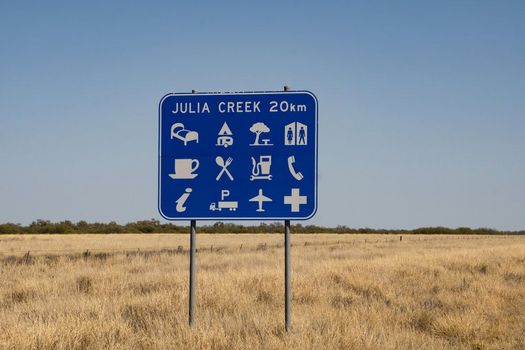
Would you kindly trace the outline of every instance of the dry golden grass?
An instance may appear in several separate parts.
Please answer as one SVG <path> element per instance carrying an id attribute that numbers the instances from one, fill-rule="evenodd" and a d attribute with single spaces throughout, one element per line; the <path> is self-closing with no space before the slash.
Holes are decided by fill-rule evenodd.
<path id="1" fill-rule="evenodd" d="M 398 236 L 314 235 L 292 235 L 293 297 L 293 330 L 288 336 L 283 330 L 283 252 L 281 235 L 197 235 L 197 319 L 194 328 L 187 327 L 188 235 L 151 235 L 0 236 L 0 349 L 365 349 L 525 349 L 525 237 L 508 237 L 404 236 L 401 243 Z"/>

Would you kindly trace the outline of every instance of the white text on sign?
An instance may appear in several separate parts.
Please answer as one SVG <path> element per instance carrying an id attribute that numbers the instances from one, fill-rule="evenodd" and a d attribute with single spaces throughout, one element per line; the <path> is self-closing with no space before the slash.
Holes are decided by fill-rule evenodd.
<path id="1" fill-rule="evenodd" d="M 219 113 L 260 113 L 261 111 L 260 101 L 222 101 L 217 104 L 216 109 Z M 213 112 L 207 102 L 203 103 L 181 102 L 177 102 L 172 111 L 173 114 L 192 114 L 211 113 Z M 303 104 L 298 104 L 285 101 L 270 101 L 267 112 L 307 112 L 307 106 Z"/>

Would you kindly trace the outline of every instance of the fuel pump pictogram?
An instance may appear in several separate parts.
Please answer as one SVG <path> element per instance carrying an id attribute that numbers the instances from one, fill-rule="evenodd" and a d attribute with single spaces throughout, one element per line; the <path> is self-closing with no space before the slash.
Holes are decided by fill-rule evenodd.
<path id="1" fill-rule="evenodd" d="M 272 161 L 272 157 L 268 155 L 261 155 L 258 162 L 254 157 L 251 157 L 252 163 L 252 173 L 250 177 L 250 181 L 259 180 L 272 180 L 272 176 L 270 173 Z"/>

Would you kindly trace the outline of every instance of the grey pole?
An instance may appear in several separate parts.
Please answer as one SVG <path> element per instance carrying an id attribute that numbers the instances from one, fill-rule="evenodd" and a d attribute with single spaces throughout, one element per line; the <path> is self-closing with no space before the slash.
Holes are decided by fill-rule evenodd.
<path id="1" fill-rule="evenodd" d="M 195 266 L 196 246 L 196 220 L 190 220 L 190 263 L 189 286 L 189 325 L 192 326 L 194 322 L 195 300 L 195 288 L 196 280 L 195 282 L 196 276 Z"/>
<path id="2" fill-rule="evenodd" d="M 286 332 L 289 332 L 291 328 L 291 267 L 290 250 L 291 246 L 290 237 L 290 220 L 285 220 L 285 242 L 284 246 L 285 250 L 285 324 Z M 289 91 L 289 87 L 284 85 L 284 92 Z"/>
<path id="3" fill-rule="evenodd" d="M 290 249 L 291 245 L 290 238 L 290 220 L 285 220 L 285 322 L 286 332 L 289 332 L 291 328 L 291 268 Z"/>
<path id="4" fill-rule="evenodd" d="M 192 326 L 194 322 L 195 308 L 195 295 L 196 273 L 195 269 L 196 249 L 196 220 L 191 220 L 190 223 L 190 253 L 189 251 L 190 259 L 189 287 L 189 325 Z M 192 89 L 192 94 L 196 93 L 196 90 Z"/>

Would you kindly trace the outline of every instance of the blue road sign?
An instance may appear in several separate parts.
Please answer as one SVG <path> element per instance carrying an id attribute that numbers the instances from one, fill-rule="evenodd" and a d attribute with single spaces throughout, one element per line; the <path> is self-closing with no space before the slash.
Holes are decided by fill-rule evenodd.
<path id="1" fill-rule="evenodd" d="M 316 96 L 306 90 L 283 92 L 209 93 L 183 94 L 169 94 L 163 97 L 159 105 L 159 160 L 158 167 L 159 185 L 158 204 L 161 215 L 168 220 L 216 220 L 220 219 L 233 220 L 242 219 L 251 220 L 310 219 L 317 211 L 317 163 L 318 121 Z"/>

